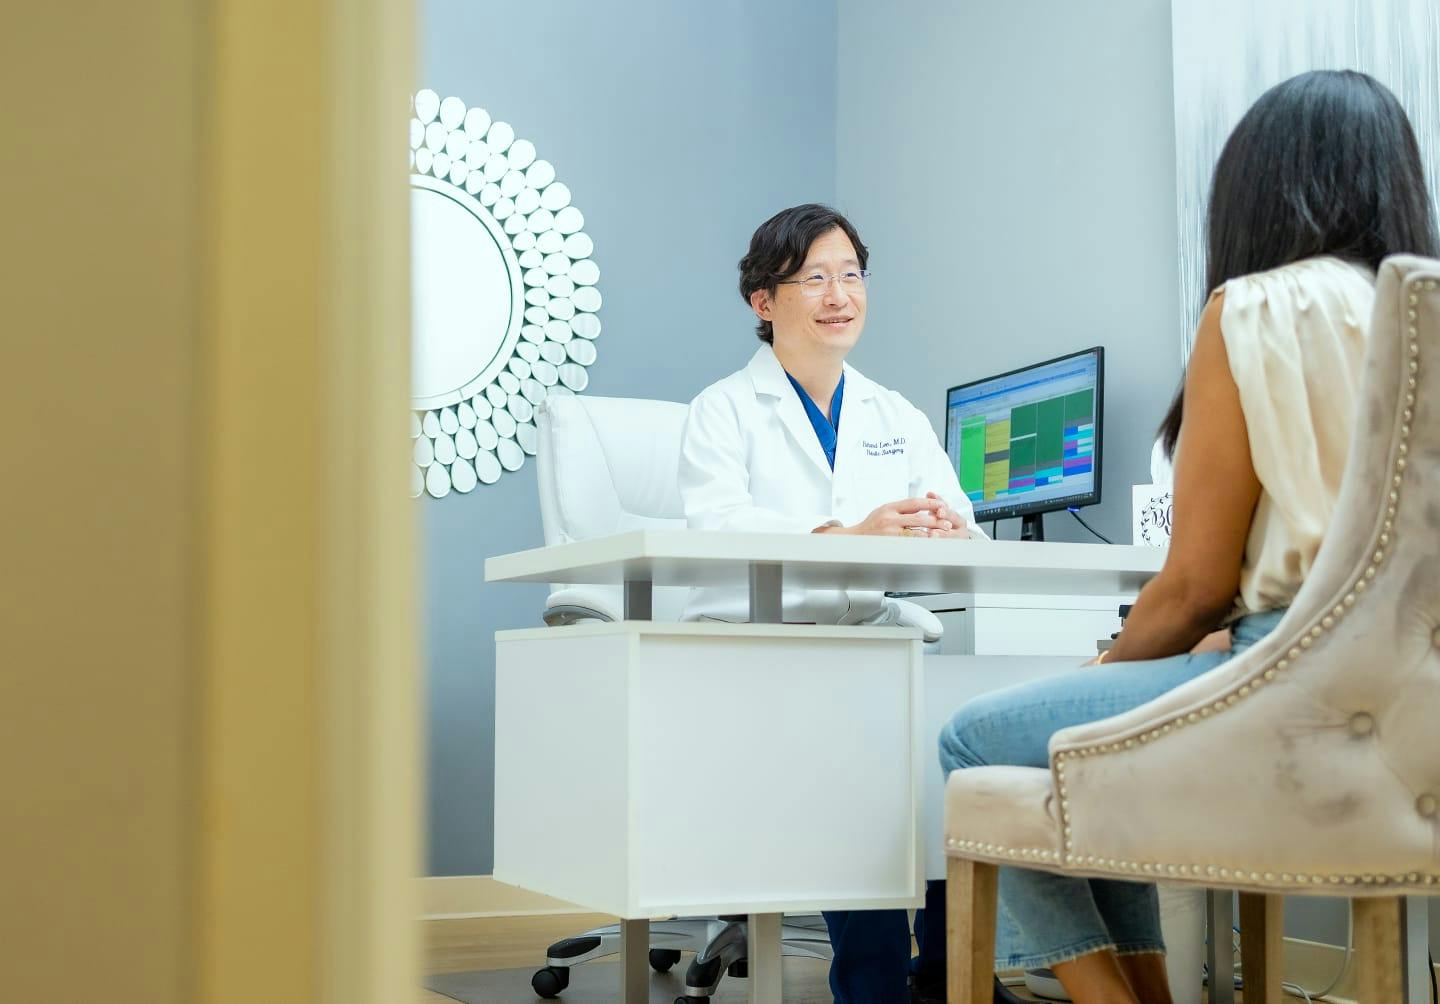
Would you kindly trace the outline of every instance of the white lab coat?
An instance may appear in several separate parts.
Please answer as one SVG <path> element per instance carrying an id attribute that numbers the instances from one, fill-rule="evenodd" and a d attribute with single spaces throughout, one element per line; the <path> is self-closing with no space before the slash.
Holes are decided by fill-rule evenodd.
<path id="1" fill-rule="evenodd" d="M 707 387 L 692 401 L 682 440 L 678 483 L 690 528 L 714 530 L 807 533 L 833 519 L 848 526 L 857 523 L 882 504 L 935 492 L 969 524 L 972 536 L 985 537 L 975 524 L 972 505 L 960 488 L 955 471 L 925 416 L 899 394 L 875 383 L 847 364 L 833 473 L 801 401 L 770 346 L 762 345 L 745 368 Z M 784 590 L 785 620 L 825 623 L 871 623 L 883 620 L 884 597 L 877 592 Z M 742 590 L 707 588 L 693 590 L 685 617 L 744 621 L 749 604 Z"/>

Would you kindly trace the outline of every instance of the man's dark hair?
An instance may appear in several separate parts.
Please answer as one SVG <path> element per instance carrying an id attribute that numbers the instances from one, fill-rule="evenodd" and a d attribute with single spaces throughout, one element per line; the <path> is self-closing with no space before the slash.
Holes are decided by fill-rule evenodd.
<path id="1" fill-rule="evenodd" d="M 1398 253 L 1440 257 L 1435 214 L 1427 189 L 1418 144 L 1403 107 L 1389 90 L 1367 74 L 1348 71 L 1313 71 L 1285 80 L 1262 95 L 1243 117 L 1226 142 L 1215 168 L 1208 213 L 1206 298 L 1231 278 L 1269 270 L 1312 256 L 1331 255 L 1377 270 L 1383 258 Z M 1183 382 L 1158 433 L 1165 452 L 1173 456 L 1183 416 Z"/>
<path id="2" fill-rule="evenodd" d="M 816 239 L 837 228 L 843 231 L 854 247 L 860 268 L 866 269 L 868 261 L 868 251 L 853 225 L 842 215 L 830 207 L 818 204 L 805 204 L 780 211 L 762 224 L 752 236 L 748 252 L 739 262 L 739 292 L 748 305 L 753 292 L 763 289 L 773 296 L 780 281 L 793 275 L 803 264 L 810 247 Z M 773 328 L 770 322 L 762 319 L 757 325 L 757 336 L 767 344 L 773 344 Z"/>

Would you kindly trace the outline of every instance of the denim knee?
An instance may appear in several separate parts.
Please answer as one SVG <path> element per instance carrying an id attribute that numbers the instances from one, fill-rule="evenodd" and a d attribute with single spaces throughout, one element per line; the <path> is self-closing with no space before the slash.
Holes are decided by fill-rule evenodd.
<path id="1" fill-rule="evenodd" d="M 939 759 L 944 777 L 954 770 L 982 766 L 986 763 L 967 741 L 969 727 L 976 718 L 971 709 L 971 705 L 967 702 L 942 728 L 939 740 Z"/>

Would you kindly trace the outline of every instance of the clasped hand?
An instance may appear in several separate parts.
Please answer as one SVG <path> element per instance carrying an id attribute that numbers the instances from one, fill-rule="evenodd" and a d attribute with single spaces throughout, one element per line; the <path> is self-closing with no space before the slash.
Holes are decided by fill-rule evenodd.
<path id="1" fill-rule="evenodd" d="M 849 527 L 831 527 L 827 531 L 861 535 L 894 536 L 918 536 L 942 538 L 967 538 L 971 535 L 964 519 L 946 504 L 938 494 L 929 491 L 924 498 L 911 498 L 885 504 L 875 509 L 861 522 Z"/>

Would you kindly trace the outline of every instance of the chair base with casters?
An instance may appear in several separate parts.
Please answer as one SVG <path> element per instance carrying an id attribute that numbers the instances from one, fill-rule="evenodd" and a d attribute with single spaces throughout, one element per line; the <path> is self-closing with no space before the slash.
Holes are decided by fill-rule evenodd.
<path id="1" fill-rule="evenodd" d="M 552 943 L 547 950 L 546 965 L 532 976 L 532 988 L 541 998 L 555 998 L 569 985 L 569 968 L 600 958 L 619 955 L 621 947 L 621 930 L 619 925 L 607 925 Z M 653 922 L 650 926 L 649 964 L 656 972 L 666 972 L 680 961 L 682 951 L 699 952 L 705 945 L 713 922 L 702 920 L 675 920 L 666 922 Z"/>
<path id="2" fill-rule="evenodd" d="M 651 922 L 649 964 L 657 972 L 667 972 L 680 961 L 682 951 L 696 954 L 687 970 L 684 995 L 676 999 L 679 1003 L 712 997 L 724 975 L 747 977 L 746 923 L 743 917 L 726 916 L 717 918 L 683 919 Z M 548 947 L 546 965 L 532 976 L 531 987 L 542 998 L 558 997 L 568 986 L 570 969 L 583 963 L 619 954 L 621 946 L 620 925 L 606 925 L 554 943 Z M 826 928 L 819 916 L 801 916 L 781 926 L 782 956 L 809 957 L 828 961 L 833 956 Z"/>
<path id="3" fill-rule="evenodd" d="M 748 975 L 747 962 L 746 923 L 743 917 L 723 916 L 711 923 L 711 937 L 687 969 L 684 996 L 676 998 L 676 1004 L 712 996 L 724 974 L 742 978 Z M 826 926 L 819 916 L 794 917 L 781 927 L 781 956 L 814 958 L 829 962 L 833 954 Z"/>

